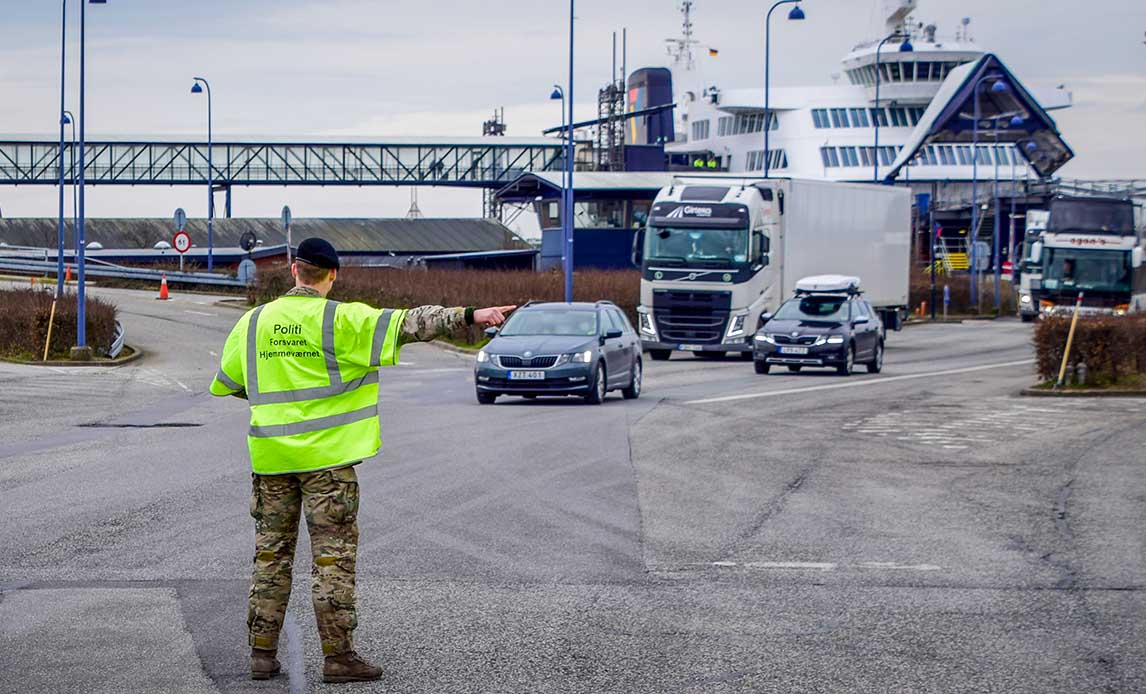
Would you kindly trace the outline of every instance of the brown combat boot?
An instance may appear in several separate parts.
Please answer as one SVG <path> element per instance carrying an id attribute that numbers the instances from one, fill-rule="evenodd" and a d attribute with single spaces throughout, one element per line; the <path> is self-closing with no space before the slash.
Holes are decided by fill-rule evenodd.
<path id="1" fill-rule="evenodd" d="M 256 648 L 251 648 L 251 679 L 256 680 L 265 680 L 269 679 L 281 671 L 281 667 L 279 662 L 276 657 L 276 651 Z"/>
<path id="2" fill-rule="evenodd" d="M 340 683 L 379 680 L 383 674 L 382 668 L 373 665 L 359 657 L 353 650 L 339 655 L 325 657 L 323 673 L 323 682 L 328 683 Z"/>

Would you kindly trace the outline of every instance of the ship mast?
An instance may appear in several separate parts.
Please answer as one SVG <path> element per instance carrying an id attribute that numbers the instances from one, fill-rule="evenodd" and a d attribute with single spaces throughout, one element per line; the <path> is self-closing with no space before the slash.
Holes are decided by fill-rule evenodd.
<path id="1" fill-rule="evenodd" d="M 693 37 L 693 24 L 691 20 L 691 9 L 694 4 L 693 0 L 683 0 L 679 8 L 683 16 L 682 29 L 682 36 L 666 39 L 668 53 L 673 59 L 675 67 L 683 67 L 684 71 L 692 71 L 695 65 L 692 47 L 698 43 Z"/>

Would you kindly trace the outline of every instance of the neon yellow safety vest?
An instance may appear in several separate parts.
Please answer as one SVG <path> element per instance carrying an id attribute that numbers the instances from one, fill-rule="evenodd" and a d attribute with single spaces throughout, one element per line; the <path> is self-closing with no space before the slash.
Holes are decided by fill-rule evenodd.
<path id="1" fill-rule="evenodd" d="M 361 303 L 341 303 L 314 296 L 285 296 L 249 311 L 233 328 L 225 344 L 220 369 L 209 389 L 214 396 L 245 395 L 251 405 L 248 445 L 254 473 L 268 475 L 308 472 L 342 466 L 376 455 L 380 446 L 378 367 L 397 364 L 399 356 L 399 335 L 407 311 L 376 309 Z"/>

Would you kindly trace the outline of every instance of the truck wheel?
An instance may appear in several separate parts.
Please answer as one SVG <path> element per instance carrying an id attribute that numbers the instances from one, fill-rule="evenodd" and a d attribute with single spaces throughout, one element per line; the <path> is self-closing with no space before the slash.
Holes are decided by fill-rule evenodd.
<path id="1" fill-rule="evenodd" d="M 590 380 L 590 390 L 584 397 L 585 403 L 597 405 L 602 403 L 605 397 L 607 389 L 606 384 L 607 384 L 606 371 L 603 363 L 598 363 Z"/>
<path id="2" fill-rule="evenodd" d="M 867 364 L 867 369 L 869 373 L 876 374 L 880 373 L 882 369 L 884 356 L 884 346 L 881 340 L 876 346 L 872 360 L 872 361 Z"/>
<path id="3" fill-rule="evenodd" d="M 763 375 L 770 373 L 770 365 L 766 361 L 760 360 L 754 361 L 755 373 Z"/>
<path id="4" fill-rule="evenodd" d="M 655 361 L 667 361 L 671 358 L 672 350 L 660 349 L 651 349 L 647 351 L 651 359 Z"/>
<path id="5" fill-rule="evenodd" d="M 1034 322 L 1035 316 L 1031 314 L 1021 314 L 1021 322 L 1027 323 Z"/>
<path id="6" fill-rule="evenodd" d="M 837 367 L 837 374 L 844 376 L 850 376 L 855 364 L 855 348 L 852 344 L 847 350 L 844 363 Z"/>
<path id="7" fill-rule="evenodd" d="M 477 391 L 476 394 L 477 401 L 481 404 L 491 404 L 495 403 L 497 396 L 496 394 L 483 392 L 484 391 Z"/>

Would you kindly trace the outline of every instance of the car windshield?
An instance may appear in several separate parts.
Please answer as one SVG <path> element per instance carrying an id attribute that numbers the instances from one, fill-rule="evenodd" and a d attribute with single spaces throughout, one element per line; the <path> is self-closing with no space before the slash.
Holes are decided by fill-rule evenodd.
<path id="1" fill-rule="evenodd" d="M 774 315 L 772 319 L 781 320 L 787 320 L 843 322 L 848 319 L 848 313 L 847 298 L 840 296 L 805 296 L 785 302 Z"/>
<path id="2" fill-rule="evenodd" d="M 594 336 L 598 334 L 597 312 L 593 310 L 546 310 L 532 309 L 515 313 L 509 318 L 498 335 L 505 336 L 552 335 L 575 336 Z"/>
<path id="3" fill-rule="evenodd" d="M 705 229 L 665 227 L 658 227 L 648 230 L 646 256 L 651 260 L 695 264 L 716 262 L 722 264 L 747 262 L 749 233 L 747 229 Z"/>

